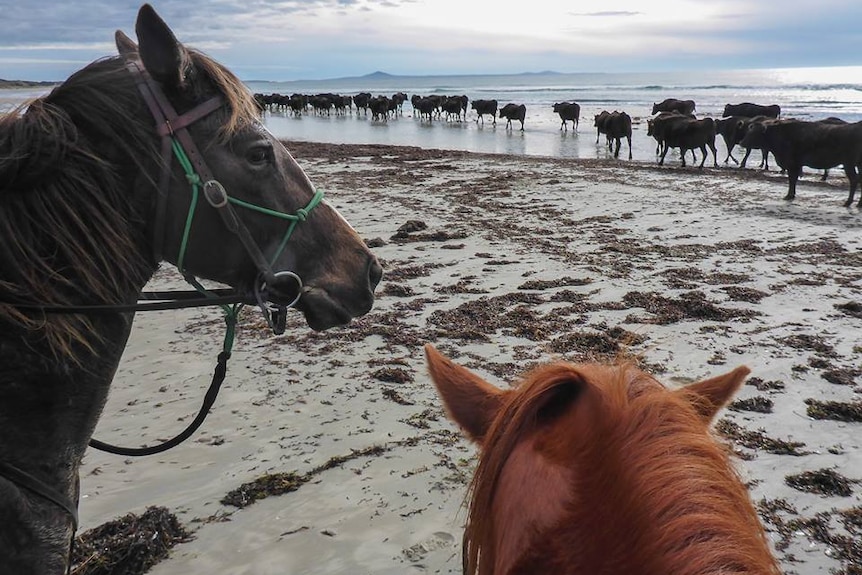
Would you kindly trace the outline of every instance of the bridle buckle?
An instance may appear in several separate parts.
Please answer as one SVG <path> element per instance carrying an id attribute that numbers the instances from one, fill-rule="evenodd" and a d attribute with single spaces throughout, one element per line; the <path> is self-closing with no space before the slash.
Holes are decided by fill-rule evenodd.
<path id="1" fill-rule="evenodd" d="M 223 185 L 218 180 L 209 180 L 203 184 L 203 189 L 204 195 L 210 205 L 215 208 L 224 208 L 228 203 L 228 195 Z"/>

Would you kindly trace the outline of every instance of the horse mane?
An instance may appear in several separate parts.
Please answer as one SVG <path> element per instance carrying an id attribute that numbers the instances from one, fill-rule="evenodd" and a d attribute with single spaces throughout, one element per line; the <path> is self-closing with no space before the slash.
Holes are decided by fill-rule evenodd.
<path id="1" fill-rule="evenodd" d="M 553 533 L 546 533 L 533 559 L 564 555 L 570 559 L 554 572 L 575 572 L 573 565 L 597 563 L 609 567 L 608 572 L 624 572 L 639 564 L 638 572 L 694 575 L 748 573 L 779 574 L 779 570 L 768 549 L 765 535 L 746 489 L 729 460 L 727 448 L 715 441 L 708 431 L 708 426 L 692 407 L 686 394 L 671 391 L 624 362 L 610 367 L 559 363 L 538 368 L 527 374 L 505 403 L 484 438 L 481 455 L 469 491 L 469 507 L 463 547 L 464 575 L 491 575 L 496 561 L 492 505 L 495 498 L 505 496 L 497 491 L 505 464 L 517 445 L 543 428 L 554 430 L 542 436 L 561 446 L 557 452 L 583 464 L 573 470 L 572 501 L 565 505 L 565 513 Z M 562 523 L 577 535 L 562 536 Z M 609 539 L 619 539 L 617 547 L 608 549 Z M 570 382 L 582 381 L 580 388 Z"/>
<path id="2" fill-rule="evenodd" d="M 151 116 L 122 57 L 100 59 L 78 71 L 46 96 L 30 101 L 0 118 L 0 269 L 4 270 L 0 283 L 1 299 L 55 306 L 119 303 L 144 285 L 159 262 L 152 261 L 144 231 L 148 213 L 139 213 L 150 201 L 132 197 L 136 177 L 144 176 L 155 188 L 161 164 L 158 141 Z M 188 48 L 182 93 L 169 95 L 180 113 L 218 90 L 227 104 L 202 122 L 219 122 L 218 139 L 222 140 L 259 119 L 251 94 L 236 76 L 203 53 Z M 89 318 L 81 314 L 43 314 L 0 302 L 0 322 L 42 338 L 56 357 L 74 358 L 81 350 L 91 350 L 98 337 Z"/>

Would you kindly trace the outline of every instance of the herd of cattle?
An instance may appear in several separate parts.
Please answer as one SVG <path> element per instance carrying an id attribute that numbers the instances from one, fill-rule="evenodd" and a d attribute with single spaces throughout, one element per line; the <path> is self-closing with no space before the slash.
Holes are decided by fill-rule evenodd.
<path id="1" fill-rule="evenodd" d="M 647 121 L 647 135 L 655 139 L 658 162 L 662 166 L 669 149 L 678 149 L 685 167 L 687 152 L 696 161 L 695 149 L 701 151 L 700 169 L 705 165 L 709 148 L 713 156 L 713 166 L 718 167 L 715 141 L 719 135 L 727 145 L 725 164 L 730 160 L 744 168 L 753 149 L 762 151 L 761 167 L 768 168 L 768 154 L 772 154 L 780 168 L 788 174 L 789 188 L 785 200 L 794 200 L 797 182 L 804 167 L 826 170 L 842 165 L 849 182 L 849 195 L 844 205 L 851 206 L 862 175 L 862 122 L 849 123 L 834 117 L 813 121 L 780 118 L 780 106 L 748 103 L 725 105 L 722 118 L 696 118 L 694 101 L 669 98 L 653 105 L 652 116 Z M 297 115 L 309 110 L 319 114 L 348 114 L 355 108 L 357 113 L 371 113 L 374 121 L 386 121 L 394 115 L 403 114 L 403 105 L 409 98 L 402 92 L 387 96 L 363 92 L 352 96 L 333 94 L 302 95 L 254 94 L 261 110 L 282 111 L 290 110 Z M 484 123 L 487 114 L 495 125 L 497 117 L 507 120 L 506 128 L 511 129 L 513 119 L 518 121 L 523 132 L 526 109 L 524 104 L 509 103 L 499 109 L 497 100 L 471 100 L 465 95 L 452 96 L 438 95 L 423 96 L 413 95 L 410 99 L 414 116 L 430 121 L 437 117 L 460 121 L 467 119 L 468 104 L 476 113 L 475 121 Z M 632 118 L 625 112 L 603 111 L 594 118 L 597 144 L 603 133 L 608 147 L 618 158 L 623 138 L 627 140 L 629 151 L 628 158 L 632 158 Z M 577 130 L 581 106 L 573 101 L 553 104 L 553 110 L 561 119 L 560 130 L 568 130 L 568 121 Z M 737 145 L 747 149 L 741 162 L 732 154 Z M 862 207 L 861 193 L 857 206 Z"/>

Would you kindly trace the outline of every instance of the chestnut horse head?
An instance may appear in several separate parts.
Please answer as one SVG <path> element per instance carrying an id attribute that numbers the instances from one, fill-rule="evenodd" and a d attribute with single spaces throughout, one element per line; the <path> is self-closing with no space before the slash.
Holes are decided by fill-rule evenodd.
<path id="1" fill-rule="evenodd" d="M 729 461 L 728 453 L 709 433 L 710 422 L 741 385 L 749 371 L 746 367 L 672 391 L 631 364 L 608 365 L 555 363 L 534 369 L 513 389 L 501 390 L 445 357 L 428 344 L 426 351 L 430 374 L 449 415 L 480 448 L 479 462 L 473 480 L 463 548 L 465 575 L 522 575 L 531 574 L 588 575 L 634 573 L 667 575 L 780 573 L 746 489 Z"/>

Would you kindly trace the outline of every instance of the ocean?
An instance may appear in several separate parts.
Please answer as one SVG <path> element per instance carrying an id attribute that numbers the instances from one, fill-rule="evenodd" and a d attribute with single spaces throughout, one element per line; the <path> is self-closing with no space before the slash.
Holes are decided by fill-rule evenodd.
<path id="1" fill-rule="evenodd" d="M 491 153 L 539 155 L 567 158 L 602 158 L 610 156 L 602 141 L 597 145 L 593 117 L 603 110 L 627 112 L 633 119 L 633 161 L 655 162 L 655 142 L 646 135 L 646 120 L 651 116 L 652 104 L 669 97 L 695 100 L 697 117 L 720 117 L 725 104 L 746 102 L 781 105 L 783 117 L 813 120 L 834 116 L 850 122 L 862 121 L 862 67 L 834 67 L 640 73 L 564 74 L 550 72 L 509 75 L 399 76 L 377 73 L 360 77 L 325 80 L 280 82 L 246 81 L 250 90 L 257 93 L 308 94 L 327 92 L 349 95 L 367 91 L 375 95 L 392 93 L 466 95 L 471 99 L 497 99 L 500 105 L 511 102 L 527 106 L 524 132 L 516 120 L 512 129 L 506 129 L 505 121 L 477 123 L 475 112 L 469 111 L 467 121 L 459 122 L 436 119 L 430 123 L 413 117 L 409 102 L 405 103 L 403 115 L 382 123 L 362 114 L 320 116 L 310 113 L 295 118 L 290 112 L 266 114 L 264 121 L 269 130 L 283 139 L 338 143 L 366 143 L 463 150 Z M 553 112 L 553 103 L 572 100 L 582 105 L 579 130 L 561 130 L 560 118 Z M 40 95 L 44 90 L 0 90 L 0 110 L 26 98 Z M 727 153 L 722 141 L 716 143 L 720 164 Z M 625 143 L 620 158 L 627 158 Z"/>

